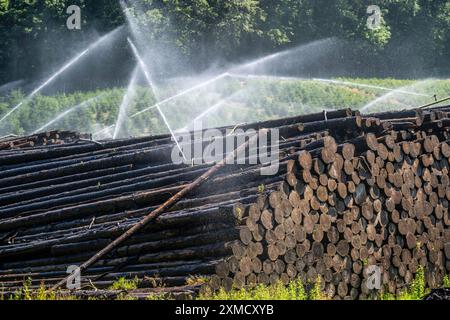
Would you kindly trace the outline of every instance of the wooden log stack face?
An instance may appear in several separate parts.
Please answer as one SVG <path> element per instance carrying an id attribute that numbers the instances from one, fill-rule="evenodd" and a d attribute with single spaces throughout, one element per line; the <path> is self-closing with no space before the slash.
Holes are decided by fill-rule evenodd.
<path id="1" fill-rule="evenodd" d="M 437 287 L 450 269 L 450 226 L 448 206 L 450 198 L 449 170 L 450 152 L 447 134 L 438 129 L 421 130 L 420 126 L 427 123 L 419 121 L 410 131 L 386 131 L 381 134 L 362 130 L 362 138 L 347 142 L 340 137 L 326 136 L 318 149 L 298 152 L 297 159 L 289 160 L 285 181 L 267 196 L 261 196 L 256 204 L 249 204 L 249 212 L 261 211 L 261 215 L 252 214 L 259 219 L 252 219 L 253 229 L 258 225 L 265 233 L 265 238 L 241 238 L 233 244 L 241 249 L 241 267 L 221 278 L 228 283 L 233 279 L 236 287 L 251 286 L 256 278 L 262 283 L 288 282 L 299 277 L 305 282 L 315 282 L 318 276 L 322 278 L 324 290 L 334 299 L 363 299 L 374 296 L 379 291 L 369 289 L 367 267 L 371 265 L 379 266 L 381 273 L 382 290 L 397 294 L 411 283 L 419 266 L 425 267 L 427 284 L 431 287 Z M 256 243 L 261 243 L 263 249 L 258 256 L 250 249 Z M 262 264 L 263 268 L 250 269 L 253 263 Z M 233 256 L 222 262 L 234 261 L 237 257 Z"/>
<path id="2" fill-rule="evenodd" d="M 369 298 L 377 293 L 367 285 L 367 266 L 380 266 L 383 290 L 396 293 L 409 284 L 420 266 L 425 267 L 427 284 L 436 287 L 450 268 L 450 218 L 448 210 L 450 197 L 448 124 L 445 109 L 437 110 L 411 110 L 362 116 L 357 112 L 341 110 L 246 125 L 242 128 L 272 128 L 280 130 L 280 170 L 275 176 L 260 175 L 261 165 L 230 165 L 204 185 L 181 201 L 138 234 L 88 269 L 83 276 L 83 288 L 106 288 L 119 277 L 146 279 L 140 285 L 148 288 L 162 283 L 169 291 L 198 290 L 203 281 L 194 282 L 195 276 L 209 278 L 208 286 L 215 290 L 264 284 L 285 283 L 298 278 L 307 283 L 321 277 L 323 289 L 330 297 L 337 299 Z M 19 150 L 0 150 L 0 284 L 12 292 L 23 284 L 23 278 L 32 277 L 32 289 L 44 281 L 49 286 L 65 277 L 67 266 L 84 262 L 187 184 L 206 171 L 211 165 L 173 165 L 169 151 L 174 147 L 168 135 L 95 143 L 81 141 L 64 145 L 41 146 Z"/>

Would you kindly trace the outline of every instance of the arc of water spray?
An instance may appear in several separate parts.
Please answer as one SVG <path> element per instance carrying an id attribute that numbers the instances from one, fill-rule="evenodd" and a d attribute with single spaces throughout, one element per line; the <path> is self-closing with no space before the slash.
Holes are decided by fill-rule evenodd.
<path id="1" fill-rule="evenodd" d="M 151 106 L 145 108 L 129 116 L 130 118 L 134 118 L 147 111 L 154 109 L 180 97 L 191 92 L 206 86 L 218 80 L 228 76 L 227 71 L 213 78 L 207 80 L 201 83 L 180 92 L 174 95 L 164 99 L 162 99 L 155 104 Z M 145 44 L 147 43 L 142 32 L 137 25 L 136 18 L 130 13 L 129 8 L 127 1 L 121 0 L 120 3 L 122 9 L 127 19 L 128 24 L 130 27 L 134 37 L 140 44 Z M 141 10 L 139 4 L 133 2 L 133 5 Z"/>
<path id="2" fill-rule="evenodd" d="M 42 131 L 54 123 L 76 110 L 79 109 L 89 106 L 91 102 L 95 101 L 96 100 L 102 96 L 106 95 L 106 93 L 101 93 L 103 94 L 98 95 L 87 100 L 63 112 L 58 115 L 53 119 L 41 127 L 35 130 L 32 134 L 35 134 Z"/>
<path id="3" fill-rule="evenodd" d="M 191 125 L 213 111 L 222 106 L 226 103 L 228 102 L 239 94 L 244 90 L 240 90 L 236 92 L 223 99 L 211 106 L 205 110 L 191 121 L 184 127 L 178 131 L 187 131 Z"/>
<path id="4" fill-rule="evenodd" d="M 298 77 L 277 76 L 265 75 L 243 74 L 235 73 L 230 73 L 229 75 L 232 77 L 246 79 L 260 79 L 289 81 L 297 81 L 302 80 L 307 81 L 310 79 Z"/>
<path id="5" fill-rule="evenodd" d="M 215 77 L 203 82 L 199 84 L 182 91 L 174 95 L 160 101 L 158 103 L 148 107 L 130 116 L 132 118 L 133 118 L 151 109 L 155 108 L 159 105 L 161 105 L 171 101 L 179 97 L 196 90 L 206 86 L 212 83 L 225 77 L 229 76 L 229 72 L 225 72 Z"/>
<path id="6" fill-rule="evenodd" d="M 103 134 L 102 133 L 107 131 L 113 128 L 115 128 L 116 125 L 115 124 L 107 126 L 100 130 L 94 133 L 93 132 L 93 136 L 98 136 L 99 134 Z"/>
<path id="7" fill-rule="evenodd" d="M 206 86 L 214 82 L 230 75 L 227 71 L 213 78 L 207 80 L 199 84 L 189 88 L 174 95 L 160 101 L 158 103 L 145 108 L 129 116 L 129 118 L 134 118 L 141 114 L 153 109 L 156 109 L 157 107 L 167 103 L 178 98 L 191 92 Z M 96 135 L 115 127 L 115 125 L 110 125 L 95 133 L 93 134 Z"/>
<path id="8" fill-rule="evenodd" d="M 74 58 L 61 68 L 53 75 L 49 78 L 43 83 L 34 90 L 27 97 L 14 107 L 1 118 L 0 121 L 1 122 L 11 115 L 13 112 L 19 108 L 26 102 L 33 98 L 34 94 L 35 95 L 50 83 L 58 76 L 76 62 L 82 57 L 89 51 L 89 49 L 85 49 L 85 50 Z"/>
<path id="9" fill-rule="evenodd" d="M 331 41 L 334 41 L 335 38 L 331 37 L 332 38 L 327 38 L 314 41 L 292 48 L 287 49 L 270 54 L 249 62 L 241 64 L 237 66 L 230 69 L 229 72 L 234 72 L 239 73 L 239 71 L 247 68 L 251 68 L 263 63 L 265 63 L 270 60 L 277 58 L 279 58 L 292 53 L 295 52 L 299 53 L 300 52 Z"/>
<path id="10" fill-rule="evenodd" d="M 199 84 L 182 91 L 174 95 L 162 100 L 155 104 L 137 112 L 130 116 L 131 119 L 143 113 L 152 109 L 157 108 L 157 105 L 161 105 L 171 101 L 179 97 L 201 88 L 206 86 L 223 78 L 227 77 L 248 78 L 253 77 L 250 75 L 243 75 L 231 73 L 227 71 L 218 75 Z M 271 59 L 280 55 L 275 53 L 269 56 L 261 58 L 257 61 L 248 63 L 236 68 L 230 69 L 231 70 L 243 68 L 251 65 L 258 64 Z M 283 79 L 289 80 L 293 80 L 296 78 L 283 77 Z M 268 78 L 271 76 L 253 76 L 256 77 L 264 77 Z"/>
<path id="11" fill-rule="evenodd" d="M 108 126 L 94 133 L 93 132 L 93 137 L 98 140 L 103 138 L 102 134 L 109 131 L 110 130 L 114 128 L 115 128 L 115 124 Z M 108 137 L 112 136 L 111 135 L 110 131 Z"/>
<path id="12" fill-rule="evenodd" d="M 120 26 L 114 30 L 98 39 L 94 44 L 92 44 L 86 49 L 72 59 L 62 67 L 49 78 L 39 86 L 35 89 L 24 99 L 18 104 L 9 111 L 0 119 L 0 123 L 7 118 L 14 112 L 19 108 L 26 102 L 33 98 L 36 94 L 53 81 L 53 80 L 78 61 L 84 56 L 91 50 L 102 42 L 109 36 L 121 28 Z"/>
<path id="13" fill-rule="evenodd" d="M 129 118 L 133 118 L 144 112 L 148 111 L 157 107 L 156 105 L 152 105 L 152 106 L 146 108 L 140 111 L 129 116 Z M 94 135 L 97 135 L 114 128 L 116 127 L 116 124 L 112 124 L 94 133 Z"/>
<path id="14" fill-rule="evenodd" d="M 379 102 L 384 100 L 392 96 L 397 93 L 402 93 L 404 92 L 395 91 L 391 91 L 385 94 L 386 95 L 381 96 L 370 102 L 361 108 L 360 107 L 360 112 L 364 112 L 371 108 L 371 107 L 375 105 Z M 419 85 L 425 83 L 430 80 L 422 80 L 411 85 L 403 87 L 404 88 L 408 88 Z M 429 95 L 424 95 L 427 97 L 432 97 Z M 406 90 L 400 89 L 401 91 L 405 91 Z"/>
<path id="15" fill-rule="evenodd" d="M 283 51 L 271 54 L 249 62 L 231 68 L 215 77 L 208 80 L 197 85 L 187 89 L 173 96 L 167 98 L 160 101 L 156 104 L 148 107 L 130 116 L 131 119 L 143 113 L 152 109 L 157 108 L 157 105 L 161 106 L 161 105 L 171 101 L 179 97 L 191 92 L 195 90 L 206 86 L 216 81 L 229 76 L 236 77 L 245 77 L 245 75 L 239 75 L 239 70 L 241 70 L 249 67 L 253 67 L 259 64 L 264 63 L 275 58 L 283 56 L 291 52 L 293 49 L 288 49 Z M 333 38 L 329 38 L 317 41 L 308 44 L 310 45 L 315 44 L 318 42 L 328 41 Z M 295 78 L 283 77 L 284 79 L 288 80 L 292 80 Z"/>
<path id="16" fill-rule="evenodd" d="M 197 89 L 204 87 L 216 81 L 229 76 L 234 77 L 250 77 L 250 75 L 240 75 L 238 71 L 249 67 L 253 67 L 259 64 L 264 63 L 275 58 L 280 57 L 287 54 L 291 52 L 292 49 L 288 49 L 283 51 L 264 56 L 256 60 L 245 63 L 235 67 L 233 67 L 217 76 L 181 92 L 163 100 L 159 101 L 158 104 L 161 105 L 171 101 L 179 97 Z M 149 110 L 157 107 L 157 105 L 155 104 L 144 109 L 130 116 L 131 119 Z M 295 78 L 283 77 L 284 79 L 288 80 L 292 80 Z M 330 38 L 326 39 L 321 41 L 329 40 Z"/>
<path id="17" fill-rule="evenodd" d="M 430 97 L 430 95 L 423 94 L 415 92 L 403 90 L 401 89 L 389 88 L 385 87 L 366 84 L 352 82 L 336 80 L 329 79 L 313 78 L 314 81 L 318 81 L 322 82 L 331 83 L 339 85 L 346 85 L 350 86 L 363 87 L 377 89 L 382 90 L 399 93 L 404 93 L 406 94 L 419 96 Z"/>
<path id="18" fill-rule="evenodd" d="M 252 61 L 245 63 L 242 64 L 236 67 L 230 69 L 230 71 L 232 71 L 241 70 L 246 68 L 253 67 L 262 63 L 264 63 L 275 58 L 288 54 L 291 50 L 292 49 L 288 49 L 286 50 L 267 55 Z"/>
<path id="19" fill-rule="evenodd" d="M 215 77 L 187 89 L 167 98 L 160 101 L 158 103 L 143 109 L 129 116 L 133 118 L 143 113 L 155 108 L 159 109 L 160 106 L 177 98 L 198 89 L 206 86 L 216 81 L 229 76 L 235 76 L 236 78 L 240 70 L 250 67 L 253 67 L 259 64 L 264 63 L 270 60 L 290 53 L 294 49 L 288 49 L 286 50 L 267 55 L 257 59 L 231 68 Z M 309 46 L 326 41 L 330 40 L 333 38 L 329 38 L 316 41 L 308 44 Z M 114 127 L 114 124 L 107 127 L 95 133 L 95 134 L 99 134 Z M 140 32 L 138 32 L 136 27 L 133 23 L 132 28 L 135 35 Z M 126 9 L 125 3 L 121 0 L 122 10 Z M 290 78 L 283 77 L 287 80 L 294 80 Z M 128 39 L 129 43 L 132 40 Z M 133 44 L 131 48 L 135 47 Z"/>
<path id="20" fill-rule="evenodd" d="M 114 126 L 115 128 L 113 136 L 113 139 L 116 139 L 121 129 L 124 120 L 125 120 L 128 108 L 129 105 L 132 100 L 135 93 L 135 85 L 137 78 L 138 71 L 138 67 L 136 66 L 133 72 L 130 82 L 119 109 L 118 117 Z"/>
<path id="21" fill-rule="evenodd" d="M 149 87 L 155 97 L 156 99 L 156 97 L 152 82 L 146 65 L 142 59 L 136 47 L 129 37 L 128 39 L 127 37 L 128 44 L 129 43 L 136 58 L 143 72 Z M 170 125 L 165 115 L 162 111 L 159 105 L 159 103 L 156 103 L 156 108 L 161 116 L 174 140 L 178 148 L 184 159 L 185 160 L 187 161 L 185 155 L 182 150 L 174 133 L 170 126 Z"/>
<path id="22" fill-rule="evenodd" d="M 0 86 L 0 93 L 6 92 L 9 91 L 15 87 L 21 84 L 25 80 L 17 80 L 1 85 Z"/>

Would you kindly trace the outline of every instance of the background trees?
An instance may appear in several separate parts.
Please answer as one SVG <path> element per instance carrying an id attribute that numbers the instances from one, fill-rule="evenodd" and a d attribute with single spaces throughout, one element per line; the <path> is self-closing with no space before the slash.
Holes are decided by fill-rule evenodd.
<path id="1" fill-rule="evenodd" d="M 371 76 L 395 76 L 448 75 L 450 68 L 450 2 L 446 0 L 379 0 L 375 1 L 347 0 L 178 0 L 137 0 L 132 3 L 143 10 L 139 15 L 139 23 L 148 27 L 155 37 L 165 36 L 179 52 L 196 70 L 201 70 L 218 61 L 236 61 L 317 39 L 332 37 L 352 40 L 350 60 L 359 59 L 362 68 L 354 71 L 363 76 L 370 70 Z M 124 17 L 119 1 L 99 0 L 0 0 L 0 84 L 19 79 L 30 79 L 41 77 L 57 64 L 87 44 L 96 36 L 124 23 Z M 66 29 L 66 9 L 72 3 L 82 7 L 82 30 L 72 31 Z M 366 27 L 367 7 L 372 4 L 379 5 L 382 10 L 383 21 L 380 29 L 373 31 Z M 98 82 L 120 82 L 121 72 L 115 72 Z M 114 67 L 130 68 L 128 64 L 116 63 Z"/>

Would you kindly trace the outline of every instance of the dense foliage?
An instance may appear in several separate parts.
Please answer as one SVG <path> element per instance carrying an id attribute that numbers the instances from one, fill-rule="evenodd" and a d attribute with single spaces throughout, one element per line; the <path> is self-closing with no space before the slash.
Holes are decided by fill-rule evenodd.
<path id="1" fill-rule="evenodd" d="M 333 37 L 355 40 L 351 47 L 353 55 L 349 58 L 359 70 L 352 70 L 362 75 L 369 74 L 373 76 L 429 74 L 448 74 L 450 65 L 450 2 L 446 0 L 381 0 L 377 1 L 343 0 L 230 0 L 226 1 L 208 0 L 137 0 L 132 2 L 140 24 L 148 27 L 148 31 L 155 38 L 167 37 L 191 66 L 199 69 L 206 68 L 218 60 L 234 61 L 318 39 Z M 39 78 L 64 60 L 92 40 L 96 32 L 101 34 L 125 23 L 124 15 L 119 0 L 0 0 L 0 84 L 19 79 Z M 74 4 L 81 6 L 82 30 L 67 30 L 66 21 L 69 16 L 66 12 L 67 7 Z M 381 28 L 369 30 L 366 24 L 368 16 L 367 7 L 373 4 L 379 5 L 382 10 Z M 111 74 L 105 75 L 103 80 L 111 82 L 121 79 L 123 73 L 117 71 L 119 67 L 128 68 L 121 54 L 113 65 L 117 79 L 111 79 Z M 128 51 L 128 59 L 132 59 Z"/>

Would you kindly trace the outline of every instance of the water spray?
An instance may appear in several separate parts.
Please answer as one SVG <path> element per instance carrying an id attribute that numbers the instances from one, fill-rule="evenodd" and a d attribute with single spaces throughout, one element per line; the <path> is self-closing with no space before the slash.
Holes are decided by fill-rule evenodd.
<path id="1" fill-rule="evenodd" d="M 35 134 L 42 131 L 54 123 L 63 118 L 74 111 L 88 106 L 94 101 L 101 97 L 102 96 L 106 95 L 106 93 L 101 93 L 103 94 L 98 95 L 83 102 L 61 113 L 53 119 L 41 127 L 35 130 L 32 134 Z"/>
<path id="2" fill-rule="evenodd" d="M 352 82 L 336 80 L 328 79 L 313 78 L 313 81 L 317 81 L 336 84 L 339 85 L 343 85 L 361 87 L 371 88 L 376 89 L 388 91 L 392 92 L 401 93 L 418 96 L 429 97 L 431 96 L 429 95 L 423 94 L 404 90 L 400 89 L 390 88 L 380 86 L 365 84 Z"/>
<path id="3" fill-rule="evenodd" d="M 155 108 L 159 105 L 161 105 L 171 101 L 179 97 L 196 90 L 206 86 L 230 75 L 227 71 L 215 77 L 203 82 L 199 84 L 182 91 L 174 95 L 162 100 L 156 104 L 155 104 L 144 109 L 130 116 L 130 118 L 133 118 L 151 109 Z"/>
<path id="4" fill-rule="evenodd" d="M 276 76 L 268 75 L 259 75 L 249 74 L 229 73 L 230 77 L 246 79 L 260 79 L 285 81 L 306 81 L 310 80 L 310 79 L 298 77 Z"/>
<path id="5" fill-rule="evenodd" d="M 394 90 L 391 91 L 382 96 L 381 96 L 370 102 L 361 108 L 360 107 L 360 112 L 364 112 L 366 111 L 379 102 L 384 100 L 396 94 L 400 93 L 404 94 L 405 90 L 402 89 L 404 88 L 408 88 L 422 84 L 431 80 L 422 80 L 424 81 L 420 81 L 408 86 L 406 86 L 400 89 Z M 433 96 L 427 95 L 423 95 L 429 98 Z M 405 91 L 408 92 L 409 95 L 409 91 Z"/>
<path id="6" fill-rule="evenodd" d="M 187 131 L 191 125 L 191 124 L 195 124 L 195 122 L 199 120 L 211 112 L 227 103 L 228 102 L 242 92 L 242 90 L 240 90 L 223 99 L 211 106 L 205 110 L 186 125 L 186 126 L 179 130 L 180 131 Z"/>
<path id="7" fill-rule="evenodd" d="M 8 112 L 0 119 L 0 123 L 5 119 L 10 116 L 13 112 L 19 108 L 26 102 L 30 100 L 39 92 L 50 83 L 58 76 L 75 63 L 85 55 L 88 53 L 89 49 L 90 48 L 88 48 L 74 58 L 65 65 L 38 87 L 30 94 L 23 100 Z"/>
<path id="8" fill-rule="evenodd" d="M 119 110 L 118 116 L 116 122 L 114 126 L 115 128 L 113 136 L 113 140 L 114 138 L 115 140 L 120 132 L 123 122 L 125 119 L 129 105 L 131 102 L 135 93 L 135 85 L 137 78 L 138 71 L 138 67 L 136 67 L 133 72 L 130 82 L 125 95 L 124 96 L 121 104 Z"/>
<path id="9" fill-rule="evenodd" d="M 227 71 L 213 78 L 211 78 L 199 84 L 182 91 L 174 95 L 160 101 L 158 103 L 145 108 L 129 116 L 130 119 L 138 116 L 141 114 L 153 109 L 157 109 L 157 107 L 167 103 L 176 99 L 191 92 L 206 86 L 230 75 Z M 99 131 L 95 132 L 94 135 L 100 134 L 106 131 L 115 127 L 114 123 L 113 125 L 108 126 Z"/>
<path id="10" fill-rule="evenodd" d="M 237 66 L 230 69 L 229 72 L 233 72 L 240 73 L 239 70 L 243 70 L 254 67 L 261 64 L 266 63 L 266 62 L 295 52 L 310 48 L 313 46 L 320 45 L 331 41 L 336 38 L 327 38 L 323 39 L 314 41 L 292 48 L 281 51 L 271 54 L 262 57 L 243 64 Z"/>
<path id="11" fill-rule="evenodd" d="M 0 86 L 0 93 L 7 92 L 11 90 L 19 85 L 25 81 L 23 80 L 17 80 L 1 85 Z"/>
<path id="12" fill-rule="evenodd" d="M 149 87 L 156 99 L 156 97 L 152 82 L 146 65 L 142 59 L 136 47 L 129 37 L 128 39 L 127 37 L 128 44 L 129 43 L 136 58 L 144 74 Z M 165 115 L 162 111 L 159 105 L 159 103 L 158 102 L 155 106 L 162 118 L 176 144 L 184 159 L 185 160 L 187 161 L 186 157 L 182 150 L 174 133 L 171 128 L 169 123 Z"/>
<path id="13" fill-rule="evenodd" d="M 109 131 L 111 129 L 115 128 L 116 125 L 114 123 L 113 125 L 107 126 L 100 130 L 94 133 L 93 132 L 93 136 L 97 136 L 103 134 L 105 132 Z"/>
<path id="14" fill-rule="evenodd" d="M 260 77 L 264 77 L 268 78 L 272 76 L 247 75 L 243 74 L 238 70 L 240 70 L 255 66 L 268 61 L 285 55 L 290 53 L 294 50 L 298 50 L 305 47 L 303 45 L 298 48 L 290 49 L 267 55 L 252 61 L 233 67 L 217 76 L 185 90 L 165 99 L 160 101 L 156 104 L 148 107 L 130 116 L 131 119 L 139 115 L 152 109 L 157 108 L 157 105 L 161 106 L 161 105 L 171 101 L 193 91 L 206 86 L 223 78 L 228 77 L 256 78 Z M 307 44 L 307 46 L 311 46 L 311 45 L 324 42 L 329 41 L 334 38 L 328 38 L 321 40 L 317 41 Z M 307 80 L 302 78 L 286 77 L 272 77 L 275 78 L 280 78 L 283 80 Z"/>
<path id="15" fill-rule="evenodd" d="M 39 86 L 35 89 L 29 95 L 13 108 L 9 111 L 0 119 L 0 123 L 7 118 L 14 112 L 19 108 L 26 102 L 30 100 L 38 93 L 54 80 L 56 78 L 71 66 L 77 62 L 91 50 L 102 42 L 107 38 L 123 27 L 119 27 L 111 32 L 103 36 L 94 43 L 92 44 L 86 49 L 76 56 L 62 67 L 49 78 Z"/>

